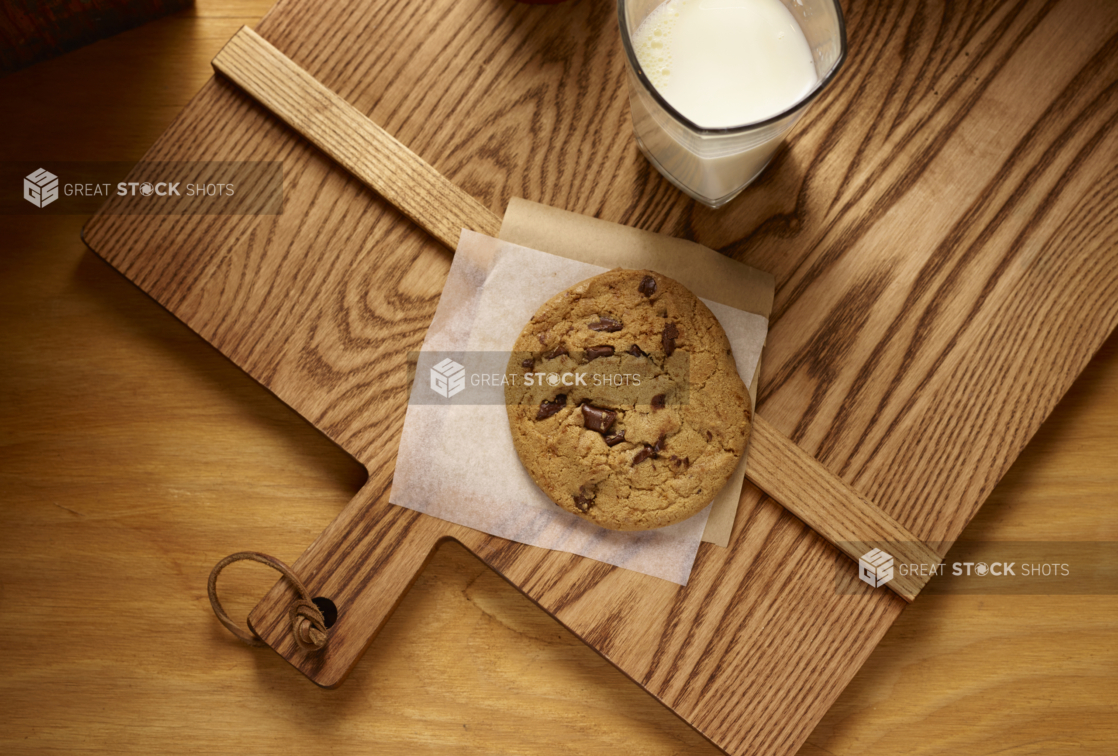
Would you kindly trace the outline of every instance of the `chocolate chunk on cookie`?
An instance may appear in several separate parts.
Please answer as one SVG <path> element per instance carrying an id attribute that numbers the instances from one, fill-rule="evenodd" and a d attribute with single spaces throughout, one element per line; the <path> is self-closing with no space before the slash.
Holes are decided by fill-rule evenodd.
<path id="1" fill-rule="evenodd" d="M 750 427 L 749 401 L 725 334 L 709 309 L 680 283 L 654 272 L 616 269 L 582 282 L 547 301 L 522 331 L 509 362 L 506 401 L 514 445 L 530 476 L 557 506 L 610 530 L 639 530 L 663 527 L 690 517 L 705 507 L 731 476 L 744 450 Z M 616 380 L 636 374 L 638 382 Z"/>
<path id="2" fill-rule="evenodd" d="M 615 421 L 617 416 L 615 412 L 588 404 L 582 404 L 581 409 L 584 420 L 585 427 L 598 432 L 603 433 L 609 429 Z"/>
<path id="3" fill-rule="evenodd" d="M 675 323 L 669 321 L 665 326 L 662 332 L 661 339 L 662 345 L 665 355 L 670 357 L 673 354 L 676 347 L 676 340 L 679 336 L 679 330 Z"/>
<path id="4" fill-rule="evenodd" d="M 603 357 L 608 357 L 613 355 L 616 349 L 611 345 L 598 345 L 590 347 L 586 350 L 586 359 L 589 361 Z"/>
<path id="5" fill-rule="evenodd" d="M 601 316 L 598 321 L 590 324 L 589 327 L 592 330 L 602 332 L 615 332 L 620 330 L 624 327 L 621 321 L 611 317 Z"/>
<path id="6" fill-rule="evenodd" d="M 540 403 L 536 416 L 537 421 L 543 420 L 552 417 L 564 407 L 566 403 L 566 396 L 562 394 L 558 394 L 553 400 L 545 400 Z"/>
<path id="7" fill-rule="evenodd" d="M 604 436 L 603 439 L 607 446 L 611 447 L 617 445 L 625 440 L 625 431 L 621 431 L 616 433 L 612 433 Z"/>

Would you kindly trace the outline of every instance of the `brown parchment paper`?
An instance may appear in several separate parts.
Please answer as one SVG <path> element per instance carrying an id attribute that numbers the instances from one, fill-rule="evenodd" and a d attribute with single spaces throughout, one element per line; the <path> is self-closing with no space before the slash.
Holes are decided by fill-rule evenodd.
<path id="1" fill-rule="evenodd" d="M 532 481 L 513 448 L 502 387 L 474 380 L 503 372 L 511 349 L 525 322 L 553 295 L 608 268 L 533 250 L 464 230 L 438 307 L 416 362 L 416 371 L 401 439 L 390 502 L 511 540 L 582 555 L 685 585 L 712 506 L 684 522 L 652 531 L 620 532 L 602 529 L 555 506 Z M 741 373 L 750 374 L 759 358 L 767 332 L 767 319 L 710 300 L 706 302 L 725 329 Z M 437 389 L 436 368 L 447 358 L 457 361 L 467 380 L 450 394 Z M 738 501 L 740 479 L 736 487 L 727 486 L 721 494 Z"/>
<path id="2" fill-rule="evenodd" d="M 499 238 L 523 246 L 606 268 L 652 269 L 677 280 L 702 299 L 712 301 L 768 319 L 772 309 L 775 283 L 772 275 L 737 262 L 697 243 L 592 218 L 513 197 L 505 214 Z M 726 547 L 732 531 L 744 478 L 745 465 L 741 464 L 714 504 L 701 540 Z M 760 364 L 759 358 L 751 376 L 742 375 L 755 408 Z"/>

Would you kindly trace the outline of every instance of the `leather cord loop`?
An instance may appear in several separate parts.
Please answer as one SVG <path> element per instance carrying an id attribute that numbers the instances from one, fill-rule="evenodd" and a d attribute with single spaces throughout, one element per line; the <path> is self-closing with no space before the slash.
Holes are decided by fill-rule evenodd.
<path id="1" fill-rule="evenodd" d="M 308 589 L 287 565 L 274 557 L 259 552 L 245 551 L 226 556 L 215 565 L 209 576 L 208 593 L 211 605 L 217 618 L 231 633 L 250 646 L 265 646 L 265 642 L 257 635 L 238 626 L 225 612 L 217 595 L 217 577 L 225 567 L 237 561 L 250 560 L 269 566 L 283 574 L 302 597 L 291 602 L 288 611 L 294 638 L 303 651 L 315 651 L 325 646 L 327 635 L 324 616 L 313 602 Z"/>

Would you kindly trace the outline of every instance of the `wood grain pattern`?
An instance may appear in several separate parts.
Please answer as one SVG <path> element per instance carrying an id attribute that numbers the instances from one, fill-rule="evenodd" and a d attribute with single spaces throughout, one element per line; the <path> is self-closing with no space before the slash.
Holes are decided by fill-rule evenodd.
<path id="1" fill-rule="evenodd" d="M 467 228 L 496 237 L 500 230 L 501 218 L 446 180 L 439 173 L 382 129 L 378 128 L 348 103 L 324 87 L 249 28 L 243 27 L 213 60 L 214 67 L 358 178 L 402 211 L 422 228 L 452 250 L 456 247 L 461 229 Z"/>
<path id="2" fill-rule="evenodd" d="M 1114 325 L 1115 110 L 1115 10 L 1110 6 L 1072 0 L 975 6 L 870 4 L 846 9 L 852 50 L 846 71 L 808 114 L 763 180 L 718 214 L 689 204 L 643 163 L 632 143 L 612 8 L 586 2 L 543 8 L 385 2 L 322 9 L 311 2 L 281 2 L 257 28 L 277 48 L 496 213 L 513 194 L 621 222 L 687 236 L 777 275 L 778 293 L 759 409 L 773 425 L 928 542 L 956 536 Z M 100 216 L 86 228 L 87 239 L 106 258 L 361 461 L 373 473 L 359 504 L 387 484 L 404 405 L 402 353 L 419 345 L 446 271 L 447 253 L 229 86 L 211 81 L 153 148 L 152 155 L 234 155 L 284 159 L 290 205 L 279 219 L 133 220 Z M 733 752 L 789 753 L 802 742 L 896 617 L 904 603 L 887 595 L 835 596 L 832 547 L 752 490 L 728 551 L 702 548 L 692 583 L 682 591 L 530 549 L 461 534 L 460 541 L 720 746 Z M 430 537 L 388 509 L 382 498 L 366 506 L 384 536 Z M 354 532 L 354 549 L 371 547 L 370 533 Z"/>
<path id="3" fill-rule="evenodd" d="M 322 692 L 269 650 L 248 650 L 215 623 L 205 597 L 205 577 L 217 558 L 250 544 L 292 561 L 361 488 L 365 469 L 82 246 L 79 235 L 84 216 L 0 216 L 0 354 L 0 449 L 0 509 L 5 539 L 0 555 L 0 625 L 10 649 L 0 660 L 0 745 L 6 753 L 39 754 L 88 750 L 134 754 L 191 752 L 289 754 L 293 748 L 330 754 L 501 753 L 554 754 L 556 742 L 570 753 L 710 756 L 720 751 L 472 555 L 453 543 L 440 548 L 344 687 Z M 801 756 L 975 756 L 993 753 L 1108 755 L 1118 750 L 1114 596 L 1015 597 L 924 595 L 904 612 L 805 741 Z M 237 28 L 265 13 L 267 0 L 198 0 L 196 13 L 167 19 L 0 80 L 0 98 L 13 114 L 0 123 L 0 154 L 83 160 L 139 158 L 213 73 L 209 61 Z M 1118 337 L 1109 338 L 965 530 L 968 540 L 1118 540 Z M 273 582 L 271 573 L 235 567 L 222 576 L 222 597 L 241 619 Z"/>
<path id="4" fill-rule="evenodd" d="M 886 550 L 899 564 L 920 566 L 910 572 L 896 574 L 887 585 L 899 596 L 909 602 L 914 600 L 933 574 L 942 557 L 847 484 L 832 474 L 758 415 L 751 436 L 748 478 L 774 500 L 780 503 L 854 562 L 874 548 Z"/>
<path id="5" fill-rule="evenodd" d="M 308 75 L 247 27 L 241 29 L 214 59 L 214 67 L 394 205 L 448 248 L 455 249 L 460 229 L 466 228 L 496 237 L 502 220 L 455 187 L 425 162 Z M 941 558 L 894 520 L 781 435 L 759 416 L 753 431 L 747 478 L 855 561 L 873 548 L 887 548 L 899 562 L 921 566 L 922 578 L 912 574 L 898 575 L 887 586 L 907 601 L 913 601 Z M 364 611 L 351 603 L 351 611 L 363 615 Z M 320 547 L 328 552 L 334 546 L 324 542 Z"/>

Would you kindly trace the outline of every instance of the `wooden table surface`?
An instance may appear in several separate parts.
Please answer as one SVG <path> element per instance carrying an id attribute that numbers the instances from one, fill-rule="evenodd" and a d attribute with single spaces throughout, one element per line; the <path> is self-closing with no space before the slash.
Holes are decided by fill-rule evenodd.
<path id="1" fill-rule="evenodd" d="M 268 649 L 249 650 L 216 623 L 205 595 L 206 575 L 221 555 L 250 547 L 293 561 L 362 485 L 363 468 L 85 248 L 78 237 L 85 216 L 37 216 L 0 216 L 0 445 L 0 518 L 0 632 L 8 645 L 0 666 L 0 741 L 5 753 L 73 752 L 358 753 L 466 752 L 573 753 L 717 754 L 718 750 L 459 546 L 442 547 L 344 687 L 321 691 Z M 1113 596 L 924 596 L 907 609 L 807 742 L 803 754 L 1111 754 L 1118 751 L 1118 650 L 1113 631 L 1118 599 Z M 2 159 L 136 161 L 211 74 L 210 59 L 241 24 L 255 24 L 269 1 L 201 2 L 195 8 L 0 80 Z M 1118 541 L 1118 339 L 1111 337 L 968 527 L 968 539 Z M 262 567 L 235 565 L 222 580 L 223 597 L 231 614 L 241 619 L 275 579 Z"/>

